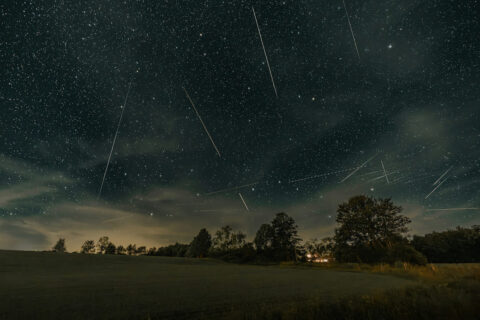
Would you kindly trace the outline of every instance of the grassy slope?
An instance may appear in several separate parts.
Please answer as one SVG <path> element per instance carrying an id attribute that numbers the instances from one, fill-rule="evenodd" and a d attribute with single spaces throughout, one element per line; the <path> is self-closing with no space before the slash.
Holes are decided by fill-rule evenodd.
<path id="1" fill-rule="evenodd" d="M 379 290 L 403 287 L 417 283 L 412 280 L 381 274 L 337 271 L 314 268 L 294 268 L 274 266 L 269 267 L 237 265 L 205 260 L 177 258 L 85 255 L 5 251 L 0 251 L 0 318 L 59 319 L 130 318 L 167 317 L 178 318 L 205 317 L 239 307 L 244 311 L 271 302 L 289 302 L 315 296 L 318 301 L 328 301 L 349 295 L 371 293 Z"/>
<path id="2" fill-rule="evenodd" d="M 249 310 L 241 310 L 230 316 L 230 319 L 297 319 L 329 319 L 362 319 L 420 319 L 425 320 L 436 319 L 455 320 L 480 319 L 480 264 L 441 264 L 422 266 L 413 266 L 406 264 L 400 264 L 395 267 L 384 265 L 373 266 L 354 264 L 308 266 L 328 270 L 354 270 L 369 273 L 378 273 L 394 275 L 404 278 L 416 280 L 419 285 L 401 288 L 390 289 L 385 291 L 339 298 L 327 301 L 313 297 L 308 301 L 287 303 L 280 306 L 266 305 L 254 307 Z"/>

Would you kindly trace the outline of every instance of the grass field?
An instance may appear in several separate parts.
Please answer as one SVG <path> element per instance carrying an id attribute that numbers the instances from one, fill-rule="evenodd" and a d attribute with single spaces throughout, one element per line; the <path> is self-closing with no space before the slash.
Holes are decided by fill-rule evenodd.
<path id="1" fill-rule="evenodd" d="M 90 255 L 8 251 L 0 251 L 0 319 L 106 319 L 203 318 L 207 319 L 221 316 L 231 312 L 241 318 L 249 317 L 252 310 L 272 310 L 285 304 L 302 303 L 313 297 L 318 301 L 327 302 L 352 295 L 373 294 L 381 290 L 402 288 L 416 284 L 415 280 L 384 274 L 333 270 L 318 268 L 298 268 L 287 266 L 258 266 L 229 264 L 211 260 L 138 256 Z"/>

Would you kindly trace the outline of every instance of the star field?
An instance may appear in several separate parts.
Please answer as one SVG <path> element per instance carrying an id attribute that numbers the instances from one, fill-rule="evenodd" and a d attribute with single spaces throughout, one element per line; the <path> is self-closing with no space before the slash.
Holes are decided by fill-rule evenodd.
<path id="1" fill-rule="evenodd" d="M 412 231 L 418 233 L 480 223 L 480 210 L 427 211 L 438 208 L 479 208 L 480 154 L 480 58 L 478 1 L 345 1 L 351 25 L 350 29 L 342 1 L 74 1 L 7 1 L 0 4 L 0 111 L 0 247 L 45 248 L 58 235 L 71 240 L 73 246 L 87 238 L 107 234 L 116 239 L 154 245 L 188 240 L 199 227 L 217 228 L 228 223 L 245 230 L 249 236 L 277 211 L 285 211 L 295 217 L 304 238 L 327 236 L 333 231 L 336 206 L 357 193 L 392 198 L 413 219 Z M 100 197 L 97 198 L 122 109 L 125 108 Z M 278 93 L 276 97 L 252 10 L 253 5 Z M 182 87 L 188 93 L 221 156 L 219 156 Z M 370 158 L 374 158 L 345 180 L 340 182 Z M 435 181 L 450 168 L 439 185 Z M 351 30 L 358 46 L 357 55 Z"/>

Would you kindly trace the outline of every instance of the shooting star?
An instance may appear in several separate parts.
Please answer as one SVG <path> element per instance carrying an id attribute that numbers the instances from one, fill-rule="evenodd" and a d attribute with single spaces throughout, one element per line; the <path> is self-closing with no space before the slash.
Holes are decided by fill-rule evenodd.
<path id="1" fill-rule="evenodd" d="M 130 218 L 134 216 L 133 214 L 129 214 L 129 215 L 122 217 L 107 219 L 102 221 L 102 223 L 104 223 L 116 221 L 122 220 Z"/>
<path id="2" fill-rule="evenodd" d="M 387 176 L 388 178 L 388 175 L 391 175 L 395 173 L 398 173 L 398 171 L 394 171 L 394 172 L 384 174 L 384 175 L 374 178 L 371 179 L 366 182 L 371 182 L 377 180 L 385 178 Z"/>
<path id="3" fill-rule="evenodd" d="M 425 199 L 429 198 L 429 196 L 435 192 L 448 178 L 448 177 L 446 178 L 437 185 L 425 198 Z"/>
<path id="4" fill-rule="evenodd" d="M 400 182 L 402 182 L 400 181 L 406 177 L 403 176 L 401 176 L 392 181 L 392 184 L 396 184 Z"/>
<path id="5" fill-rule="evenodd" d="M 289 181 L 289 183 L 291 183 L 303 181 L 312 179 L 321 177 L 326 176 L 343 172 L 353 170 L 351 169 L 355 169 L 358 167 L 353 167 L 355 168 L 350 168 L 342 170 L 330 172 L 328 173 L 311 176 L 303 178 L 292 180 Z"/>
<path id="6" fill-rule="evenodd" d="M 345 2 L 345 0 L 341 0 L 343 1 L 343 4 L 347 18 L 347 19 L 351 33 L 354 43 L 357 55 L 359 60 L 360 60 L 360 57 L 358 48 L 355 36 L 353 30 L 350 20 L 349 16 Z"/>
<path id="7" fill-rule="evenodd" d="M 430 209 L 424 210 L 428 212 L 429 211 L 452 211 L 469 210 L 480 210 L 480 208 L 443 208 L 439 209 Z"/>
<path id="8" fill-rule="evenodd" d="M 186 95 L 191 104 L 205 131 L 209 138 L 219 157 L 221 157 L 221 155 L 208 130 L 206 127 L 206 126 L 196 108 L 190 96 L 187 91 L 184 87 L 182 87 L 185 92 Z"/>
<path id="9" fill-rule="evenodd" d="M 384 165 L 382 160 L 381 159 L 381 164 L 383 169 L 383 173 L 384 172 L 387 183 L 390 184 L 387 173 L 386 172 Z"/>
<path id="10" fill-rule="evenodd" d="M 116 131 L 114 137 L 109 155 L 104 173 L 101 184 L 97 199 L 99 199 L 101 195 L 104 183 L 109 166 L 116 141 L 123 117 L 124 112 L 126 108 L 128 98 L 131 87 L 131 83 L 130 81 L 129 85 L 122 109 L 122 110 L 119 121 L 117 125 Z"/>
<path id="11" fill-rule="evenodd" d="M 371 175 L 377 173 L 382 172 L 382 170 L 376 170 L 374 171 L 373 171 L 359 175 L 360 176 L 364 176 Z"/>
<path id="12" fill-rule="evenodd" d="M 220 190 L 215 191 L 204 194 L 205 195 L 211 195 L 219 193 L 231 191 L 247 187 L 255 185 L 259 183 L 260 182 L 255 182 L 253 183 L 247 184 L 239 186 L 237 186 Z"/>
<path id="13" fill-rule="evenodd" d="M 432 185 L 434 185 L 438 184 L 441 179 L 454 167 L 452 166 L 444 172 Z"/>
<path id="14" fill-rule="evenodd" d="M 268 58 L 261 33 L 256 15 L 255 11 L 253 6 L 252 5 L 252 9 L 256 24 L 262 47 L 263 49 L 267 65 L 272 83 L 275 93 L 276 97 L 278 98 L 277 88 L 276 87 L 271 69 Z"/>
<path id="15" fill-rule="evenodd" d="M 349 178 L 359 170 L 362 168 L 368 163 L 375 158 L 378 154 L 376 154 L 376 155 L 372 157 L 365 162 L 360 166 L 358 167 L 342 180 L 339 182 L 341 183 L 345 181 Z"/>
<path id="16" fill-rule="evenodd" d="M 247 211 L 249 211 L 249 209 L 241 193 L 238 193 L 239 197 L 240 195 L 241 200 L 243 203 Z"/>

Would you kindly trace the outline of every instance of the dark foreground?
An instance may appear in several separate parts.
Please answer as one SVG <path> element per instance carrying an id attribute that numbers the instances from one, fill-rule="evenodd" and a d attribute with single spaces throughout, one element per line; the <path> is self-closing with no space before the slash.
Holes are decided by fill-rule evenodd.
<path id="1" fill-rule="evenodd" d="M 411 278 L 368 272 L 352 272 L 318 268 L 297 268 L 293 267 L 236 265 L 209 260 L 178 258 L 116 256 L 0 251 L 0 319 L 151 319 L 238 318 L 242 319 L 277 318 L 323 318 L 331 312 L 330 318 L 349 310 L 342 303 L 357 304 L 363 308 L 375 309 L 373 298 L 354 302 L 350 298 L 366 296 L 387 299 L 384 291 L 400 292 L 411 297 L 425 295 L 426 286 Z M 343 313 L 342 317 L 357 318 L 353 310 L 353 317 Z M 379 318 L 373 313 L 372 318 Z"/>
<path id="2" fill-rule="evenodd" d="M 275 304 L 303 299 L 313 296 L 328 300 L 334 297 L 371 292 L 381 289 L 396 288 L 411 285 L 412 281 L 391 276 L 326 270 L 237 265 L 205 260 L 178 258 L 115 256 L 0 251 L 0 317 L 16 319 L 20 318 L 31 319 L 63 319 L 124 318 L 185 317 L 220 316 L 224 311 L 269 303 Z"/>

